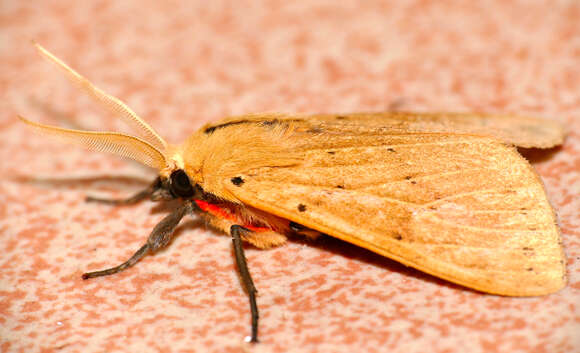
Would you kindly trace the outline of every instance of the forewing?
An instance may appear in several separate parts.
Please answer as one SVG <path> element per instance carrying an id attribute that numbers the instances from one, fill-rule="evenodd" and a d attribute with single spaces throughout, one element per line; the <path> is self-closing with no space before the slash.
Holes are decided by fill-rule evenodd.
<path id="1" fill-rule="evenodd" d="M 365 125 L 372 128 L 384 126 L 389 128 L 390 132 L 433 132 L 475 134 L 497 138 L 505 142 L 524 148 L 549 148 L 562 144 L 565 137 L 563 126 L 557 122 L 538 118 L 506 114 L 458 113 L 423 113 L 387 112 L 385 113 L 364 113 L 344 115 L 318 115 L 311 117 L 317 120 L 337 123 L 337 117 L 341 125 L 349 124 L 358 125 Z"/>
<path id="2" fill-rule="evenodd" d="M 237 126 L 244 124 L 276 122 L 288 122 L 300 128 L 307 128 L 333 133 L 373 134 L 419 132 L 473 134 L 497 138 L 507 143 L 526 148 L 549 148 L 562 144 L 565 137 L 564 128 L 558 122 L 538 118 L 504 114 L 458 113 L 420 113 L 398 112 L 383 112 L 381 113 L 325 114 L 306 116 L 300 116 L 277 114 L 257 114 L 233 117 L 206 127 L 206 131 L 218 128 Z"/>
<path id="3" fill-rule="evenodd" d="M 547 199 L 542 183 L 529 164 L 516 151 L 497 140 L 473 135 L 404 133 L 364 130 L 332 131 L 327 124 L 309 127 L 297 122 L 294 127 L 295 148 L 291 153 L 304 161 L 301 165 L 247 169 L 233 177 L 241 177 L 244 182 L 234 186 L 227 177 L 222 183 L 236 197 L 244 203 L 368 249 L 412 267 L 459 284 L 485 292 L 515 296 L 542 295 L 556 291 L 565 285 L 564 257 L 554 213 Z"/>

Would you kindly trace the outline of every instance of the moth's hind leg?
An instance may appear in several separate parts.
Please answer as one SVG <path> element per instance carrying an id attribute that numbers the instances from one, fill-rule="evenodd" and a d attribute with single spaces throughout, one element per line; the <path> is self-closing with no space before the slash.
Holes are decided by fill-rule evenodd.
<path id="1" fill-rule="evenodd" d="M 154 182 L 145 189 L 127 198 L 123 199 L 109 199 L 87 196 L 85 200 L 87 202 L 95 202 L 108 204 L 113 205 L 128 205 L 135 204 L 148 198 L 151 199 L 156 192 L 161 189 L 162 185 L 160 178 L 159 177 L 154 180 Z"/>
<path id="2" fill-rule="evenodd" d="M 282 232 L 271 230 L 251 231 L 244 227 L 247 231 L 241 233 L 241 239 L 245 242 L 247 242 L 260 249 L 267 249 L 283 245 L 287 240 L 287 236 L 282 233 Z M 219 218 L 206 213 L 207 214 L 202 214 L 208 224 L 226 233 L 231 233 L 231 227 L 234 222 L 223 218 Z"/>
<path id="3" fill-rule="evenodd" d="M 127 261 L 117 266 L 104 270 L 86 273 L 82 275 L 82 279 L 86 279 L 114 274 L 122 271 L 132 266 L 149 253 L 154 253 L 159 249 L 166 246 L 173 236 L 173 232 L 181 220 L 187 213 L 191 213 L 194 207 L 191 202 L 186 202 L 170 214 L 163 218 L 161 222 L 157 224 L 149 236 L 147 242 Z"/>
<path id="4" fill-rule="evenodd" d="M 241 236 L 243 234 L 253 233 L 248 229 L 239 225 L 231 225 L 230 232 L 232 238 L 236 263 L 244 286 L 249 296 L 252 323 L 251 330 L 251 342 L 258 342 L 257 336 L 258 334 L 258 322 L 259 316 L 256 298 L 257 289 L 255 287 L 249 271 L 242 243 Z"/>

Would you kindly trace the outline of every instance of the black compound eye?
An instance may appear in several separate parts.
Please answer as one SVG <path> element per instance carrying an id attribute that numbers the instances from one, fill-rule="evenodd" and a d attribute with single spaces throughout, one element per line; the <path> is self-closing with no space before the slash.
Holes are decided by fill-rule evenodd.
<path id="1" fill-rule="evenodd" d="M 183 170 L 179 169 L 171 173 L 170 177 L 171 181 L 171 185 L 170 185 L 172 193 L 179 197 L 191 197 L 194 193 L 193 188 L 187 175 Z"/>

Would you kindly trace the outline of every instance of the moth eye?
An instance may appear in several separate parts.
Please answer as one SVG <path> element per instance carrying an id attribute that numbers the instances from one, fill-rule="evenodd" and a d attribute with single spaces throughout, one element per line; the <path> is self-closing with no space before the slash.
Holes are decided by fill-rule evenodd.
<path id="1" fill-rule="evenodd" d="M 180 197 L 190 197 L 194 194 L 192 185 L 187 175 L 183 170 L 180 169 L 173 172 L 170 177 L 171 181 L 170 187 L 173 194 Z"/>

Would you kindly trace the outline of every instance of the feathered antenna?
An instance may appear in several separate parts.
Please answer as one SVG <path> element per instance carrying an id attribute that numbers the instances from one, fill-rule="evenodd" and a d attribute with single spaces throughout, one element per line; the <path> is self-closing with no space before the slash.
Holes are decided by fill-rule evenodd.
<path id="1" fill-rule="evenodd" d="M 143 120 L 124 103 L 119 99 L 104 92 L 95 86 L 88 80 L 67 65 L 61 60 L 37 43 L 33 41 L 33 43 L 40 55 L 61 69 L 69 80 L 71 82 L 80 88 L 90 97 L 102 106 L 114 114 L 122 118 L 126 123 L 135 128 L 137 134 L 145 141 L 159 150 L 165 151 L 167 144 L 154 130 L 150 125 Z"/>
<path id="2" fill-rule="evenodd" d="M 52 54 L 37 43 L 33 42 L 39 53 L 64 71 L 69 80 L 82 89 L 94 100 L 121 117 L 125 121 L 135 127 L 141 138 L 116 132 L 102 132 L 75 130 L 56 127 L 33 122 L 19 116 L 20 120 L 41 134 L 52 136 L 69 143 L 78 145 L 94 151 L 106 152 L 133 159 L 151 167 L 161 170 L 167 166 L 167 159 L 165 155 L 167 144 L 153 129 L 122 102 L 118 99 L 105 93 L 93 85 L 85 78 L 73 70 Z"/>
<path id="3" fill-rule="evenodd" d="M 102 132 L 75 130 L 56 127 L 33 122 L 19 116 L 20 120 L 39 133 L 55 137 L 65 142 L 78 145 L 90 150 L 95 151 L 112 153 L 121 156 L 130 158 L 149 166 L 160 170 L 166 167 L 166 159 L 163 153 L 147 142 L 139 138 L 132 136 L 114 132 Z"/>

